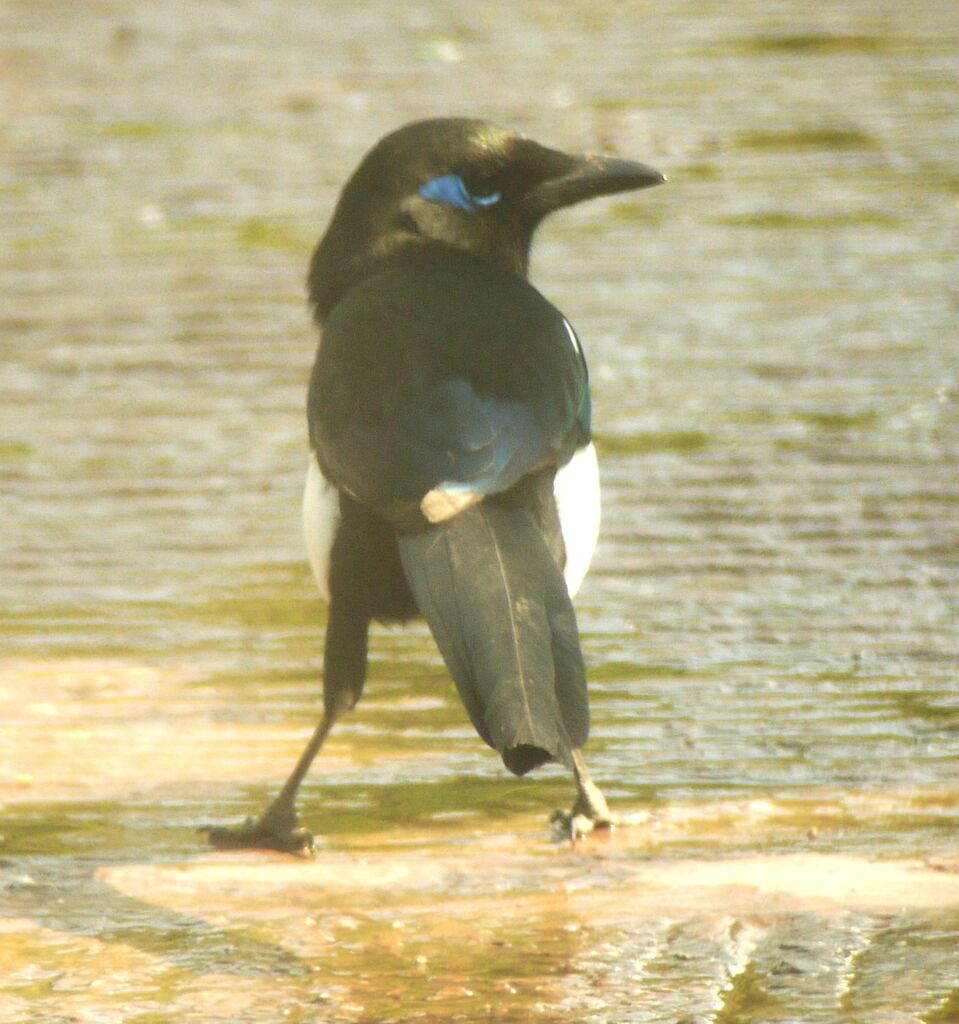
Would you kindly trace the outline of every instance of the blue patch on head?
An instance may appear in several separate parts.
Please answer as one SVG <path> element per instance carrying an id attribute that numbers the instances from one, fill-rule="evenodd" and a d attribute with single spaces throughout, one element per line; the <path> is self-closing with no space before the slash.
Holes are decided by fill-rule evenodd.
<path id="1" fill-rule="evenodd" d="M 449 204 L 471 213 L 485 207 L 492 206 L 501 199 L 501 192 L 495 192 L 487 196 L 475 196 L 470 194 L 462 178 L 455 174 L 446 174 L 433 179 L 420 188 L 420 195 L 427 200 Z"/>

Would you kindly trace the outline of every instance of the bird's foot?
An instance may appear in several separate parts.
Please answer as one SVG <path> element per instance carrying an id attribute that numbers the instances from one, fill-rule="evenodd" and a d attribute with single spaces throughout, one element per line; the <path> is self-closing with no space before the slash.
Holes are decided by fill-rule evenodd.
<path id="1" fill-rule="evenodd" d="M 575 842 L 597 830 L 612 831 L 618 823 L 614 815 L 610 813 L 606 800 L 598 786 L 593 782 L 580 751 L 574 751 L 572 756 L 577 790 L 577 798 L 571 811 L 558 810 L 551 816 L 551 823 L 561 838 Z"/>
<path id="2" fill-rule="evenodd" d="M 594 819 L 586 815 L 560 809 L 556 809 L 551 816 L 550 825 L 557 840 L 568 841 L 574 844 L 597 829 L 611 830 L 616 827 L 616 823 L 612 818 Z"/>
<path id="3" fill-rule="evenodd" d="M 607 809 L 602 813 L 597 813 L 581 808 L 578 800 L 572 811 L 556 810 L 550 818 L 551 826 L 558 839 L 576 843 L 594 832 L 611 832 L 617 828 L 634 826 L 642 824 L 648 820 L 649 816 L 647 812 L 637 812 L 626 814 L 612 814 Z"/>
<path id="4" fill-rule="evenodd" d="M 596 831 L 612 832 L 616 827 L 640 824 L 649 817 L 643 812 L 627 815 L 615 815 L 611 813 L 603 793 L 592 780 L 581 753 L 578 749 L 572 753 L 577 790 L 577 798 L 571 811 L 557 810 L 551 817 L 551 824 L 560 838 L 574 843 Z"/>
<path id="5" fill-rule="evenodd" d="M 315 849 L 314 835 L 300 824 L 295 808 L 274 804 L 257 820 L 248 817 L 243 825 L 234 827 L 204 826 L 198 830 L 205 833 L 211 845 L 220 850 L 255 849 L 273 850 L 298 855 L 313 856 Z"/>
<path id="6" fill-rule="evenodd" d="M 600 800 L 595 802 L 584 798 L 582 792 L 571 810 L 558 809 L 551 816 L 550 823 L 558 838 L 575 843 L 595 831 L 613 831 L 619 824 L 619 818 L 611 813 L 600 793 Z"/>

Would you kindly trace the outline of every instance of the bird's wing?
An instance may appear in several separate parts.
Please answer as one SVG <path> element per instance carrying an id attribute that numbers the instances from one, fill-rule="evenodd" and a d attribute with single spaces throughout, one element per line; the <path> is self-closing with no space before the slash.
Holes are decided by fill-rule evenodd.
<path id="1" fill-rule="evenodd" d="M 421 504 L 427 495 L 439 492 L 450 496 L 454 509 L 457 497 L 484 496 L 509 489 L 525 475 L 556 458 L 556 448 L 564 439 L 547 435 L 530 405 L 521 401 L 480 396 L 468 381 L 456 377 L 435 385 L 397 410 L 394 416 L 366 424 L 357 423 L 333 437 L 326 436 L 319 453 L 335 482 L 363 502 L 384 511 L 399 511 L 405 506 Z M 431 518 L 449 518 L 439 514 Z"/>
<path id="2" fill-rule="evenodd" d="M 309 411 L 312 441 L 325 475 L 348 493 L 402 525 L 411 514 L 439 522 L 485 496 L 508 490 L 526 475 L 546 465 L 562 465 L 589 436 L 588 382 L 581 351 L 563 317 L 524 281 L 512 318 L 509 293 L 494 316 L 477 315 L 466 325 L 430 308 L 419 278 L 412 295 L 395 302 L 388 337 L 372 336 L 366 313 L 371 301 L 348 303 L 326 325 L 313 377 Z"/>

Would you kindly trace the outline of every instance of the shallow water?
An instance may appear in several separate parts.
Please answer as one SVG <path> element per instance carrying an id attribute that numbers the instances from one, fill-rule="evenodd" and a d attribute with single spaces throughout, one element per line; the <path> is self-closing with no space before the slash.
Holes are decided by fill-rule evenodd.
<path id="1" fill-rule="evenodd" d="M 952 878 L 959 805 L 959 413 L 959 171 L 959 25 L 952 2 L 773 3 L 571 4 L 364 4 L 362 9 L 290 2 L 137 5 L 117 2 L 9 5 L 0 14 L 0 291 L 0 821 L 1 1020 L 248 1020 L 959 1021 L 959 910 L 846 898 L 825 907 L 807 894 L 786 906 L 739 905 L 729 892 L 658 914 L 603 865 L 797 854 L 926 861 Z M 305 466 L 304 391 L 315 342 L 302 295 L 306 261 L 345 175 L 377 136 L 406 119 L 451 112 L 488 117 L 560 146 L 613 148 L 664 169 L 668 187 L 573 209 L 543 228 L 533 279 L 576 325 L 591 363 L 605 500 L 602 542 L 578 604 L 593 687 L 592 771 L 615 804 L 652 815 L 634 839 L 577 853 L 551 847 L 544 819 L 570 792 L 560 770 L 514 781 L 473 735 L 425 630 L 378 630 L 367 698 L 338 732 L 304 790 L 303 818 L 324 839 L 320 857 L 365 856 L 415 875 L 417 857 L 465 858 L 420 889 L 354 880 L 329 901 L 255 879 L 245 859 L 225 889 L 138 874 L 156 863 L 200 870 L 197 825 L 243 818 L 274 792 L 316 720 L 324 609 L 312 590 L 299 532 L 299 491 Z M 619 906 L 569 895 L 586 885 Z"/>

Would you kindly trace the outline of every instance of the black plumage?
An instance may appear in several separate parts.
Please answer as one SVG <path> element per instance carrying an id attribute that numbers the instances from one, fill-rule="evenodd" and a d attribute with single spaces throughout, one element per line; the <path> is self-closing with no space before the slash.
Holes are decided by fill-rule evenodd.
<path id="1" fill-rule="evenodd" d="M 563 578 L 578 539 L 563 520 L 557 476 L 587 449 L 591 427 L 587 368 L 578 340 L 564 317 L 526 279 L 530 245 L 537 225 L 549 212 L 591 197 L 658 184 L 663 176 L 644 165 L 604 156 L 570 156 L 477 120 L 443 119 L 411 124 L 380 141 L 350 179 L 310 265 L 309 293 L 322 336 L 310 384 L 307 412 L 310 445 L 319 470 L 308 482 L 314 569 L 331 599 L 325 651 L 323 720 L 279 797 L 262 818 L 240 830 L 210 829 L 211 840 L 220 846 L 257 845 L 294 849 L 309 843 L 309 834 L 297 827 L 294 800 L 298 786 L 334 721 L 360 698 L 365 680 L 369 622 L 425 616 L 477 732 L 517 775 L 555 759 L 573 770 L 580 796 L 567 824 L 575 831 L 611 821 L 604 799 L 590 781 L 580 752 L 589 730 L 586 678 L 570 591 L 579 583 Z M 328 535 L 330 553 L 316 551 Z"/>
<path id="2" fill-rule="evenodd" d="M 574 770 L 573 751 L 587 742 L 589 719 L 585 673 L 574 612 L 564 578 L 532 514 L 515 496 L 484 501 L 429 531 L 400 535 L 400 558 L 419 607 L 427 619 L 477 733 L 500 753 L 507 768 L 518 776 L 554 758 Z"/>
<path id="3" fill-rule="evenodd" d="M 486 468 L 498 469 L 489 483 L 499 492 L 545 464 L 563 465 L 589 436 L 589 426 L 579 418 L 588 393 L 584 358 L 570 343 L 562 315 L 522 277 L 470 254 L 433 243 L 419 242 L 380 261 L 339 300 L 323 324 L 323 340 L 313 372 L 308 401 L 310 440 L 325 476 L 399 527 L 415 529 L 424 522 L 419 506 L 424 495 L 435 485 L 456 475 L 463 480 L 483 479 Z M 500 452 L 508 465 L 495 467 Z"/>

